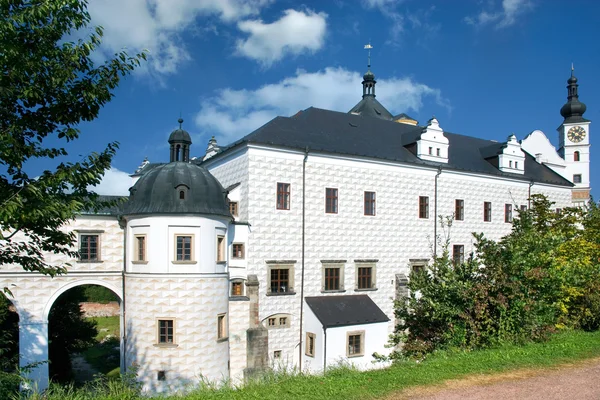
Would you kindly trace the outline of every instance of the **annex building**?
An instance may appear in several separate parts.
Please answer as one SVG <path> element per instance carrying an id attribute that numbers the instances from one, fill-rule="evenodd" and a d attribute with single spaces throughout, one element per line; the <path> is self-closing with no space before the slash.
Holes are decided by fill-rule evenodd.
<path id="1" fill-rule="evenodd" d="M 423 124 L 404 114 L 392 115 L 375 97 L 376 78 L 370 70 L 364 75 L 362 99 L 347 113 L 309 108 L 289 117 L 278 117 L 232 144 L 220 146 L 212 138 L 204 156 L 192 159 L 190 135 L 181 126 L 170 135 L 170 163 L 144 163 L 135 171 L 129 197 L 122 207 L 80 216 L 64 229 L 77 233 L 80 258 L 70 260 L 48 253 L 52 262 L 73 264 L 67 275 L 51 278 L 23 271 L 18 265 L 2 267 L 0 284 L 11 286 L 20 320 L 21 365 L 47 359 L 48 313 L 58 296 L 76 285 L 96 284 L 111 288 L 121 299 L 121 366 L 124 371 L 137 364 L 139 378 L 149 392 L 175 391 L 205 379 L 213 381 L 240 380 L 266 369 L 292 366 L 316 372 L 344 361 L 365 369 L 381 366 L 373 363 L 373 352 L 386 353 L 386 342 L 395 325 L 392 300 L 405 294 L 410 270 L 428 267 L 433 251 L 441 252 L 436 238 L 445 234 L 436 216 L 454 216 L 450 239 L 451 256 L 460 261 L 473 250 L 471 232 L 481 232 L 496 240 L 509 233 L 518 208 L 528 208 L 530 195 L 542 192 L 558 207 L 583 206 L 589 200 L 590 121 L 583 117 L 586 107 L 578 99 L 578 83 L 572 74 L 568 81 L 568 100 L 561 110 L 558 150 L 553 147 L 545 133 L 536 130 L 520 140 L 512 134 L 503 143 L 447 132 L 435 117 Z M 48 364 L 40 364 L 31 374 L 41 389 L 47 385 Z"/>

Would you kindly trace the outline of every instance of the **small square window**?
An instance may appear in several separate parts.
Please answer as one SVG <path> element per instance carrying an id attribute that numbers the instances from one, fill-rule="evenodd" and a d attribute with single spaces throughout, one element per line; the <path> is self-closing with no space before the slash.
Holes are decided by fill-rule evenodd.
<path id="1" fill-rule="evenodd" d="M 372 265 L 359 264 L 356 269 L 357 277 L 356 288 L 360 290 L 361 289 L 371 289 L 375 288 L 374 266 Z"/>
<path id="2" fill-rule="evenodd" d="M 232 258 L 237 259 L 244 259 L 245 256 L 244 251 L 244 244 L 242 243 L 234 243 L 232 246 Z"/>
<path id="3" fill-rule="evenodd" d="M 243 282 L 241 281 L 232 281 L 231 284 L 231 296 L 243 296 Z"/>
<path id="4" fill-rule="evenodd" d="M 176 261 L 192 261 L 192 235 L 176 235 Z"/>
<path id="5" fill-rule="evenodd" d="M 505 222 L 507 223 L 511 223 L 513 220 L 512 208 L 512 204 L 505 204 Z"/>
<path id="6" fill-rule="evenodd" d="M 315 351 L 316 335 L 313 333 L 307 332 L 306 335 L 305 351 L 305 355 L 312 357 L 316 356 L 315 355 Z"/>
<path id="7" fill-rule="evenodd" d="M 268 326 L 275 326 L 276 324 L 276 318 L 272 318 L 274 317 L 268 319 Z"/>
<path id="8" fill-rule="evenodd" d="M 80 240 L 79 259 L 82 261 L 100 261 L 99 252 L 99 234 L 80 234 Z"/>
<path id="9" fill-rule="evenodd" d="M 375 192 L 365 191 L 364 194 L 364 215 L 371 216 L 375 216 L 376 214 L 376 194 Z"/>
<path id="10" fill-rule="evenodd" d="M 287 183 L 277 183 L 277 209 L 282 210 L 290 210 L 290 205 L 291 185 Z"/>
<path id="11" fill-rule="evenodd" d="M 573 183 L 581 183 L 582 181 L 582 175 L 580 174 L 574 174 L 573 177 Z"/>
<path id="12" fill-rule="evenodd" d="M 419 199 L 419 218 L 424 219 L 428 219 L 429 217 L 429 197 L 425 196 L 420 196 Z"/>
<path id="13" fill-rule="evenodd" d="M 217 339 L 219 340 L 227 338 L 227 327 L 226 314 L 221 314 L 217 316 Z"/>
<path id="14" fill-rule="evenodd" d="M 527 205 L 521 205 L 520 208 L 521 211 L 527 211 Z"/>
<path id="15" fill-rule="evenodd" d="M 288 324 L 288 318 L 286 317 L 279 317 L 279 325 L 282 326 L 287 326 Z"/>
<path id="16" fill-rule="evenodd" d="M 225 260 L 225 237 L 221 235 L 217 235 L 217 248 L 216 250 L 217 256 L 216 258 L 217 262 L 224 262 Z"/>
<path id="17" fill-rule="evenodd" d="M 453 262 L 455 265 L 462 264 L 464 261 L 464 245 L 453 245 Z"/>
<path id="18" fill-rule="evenodd" d="M 238 202 L 234 202 L 230 201 L 229 204 L 229 209 L 232 216 L 238 216 Z"/>
<path id="19" fill-rule="evenodd" d="M 174 344 L 174 319 L 159 319 L 158 322 L 158 341 L 157 339 L 158 344 Z"/>
<path id="20" fill-rule="evenodd" d="M 325 211 L 326 213 L 337 214 L 338 212 L 338 189 L 336 188 L 326 188 L 326 206 Z"/>
<path id="21" fill-rule="evenodd" d="M 455 199 L 455 212 L 454 214 L 455 220 L 461 221 L 464 220 L 464 200 L 457 199 L 456 201 Z"/>
<path id="22" fill-rule="evenodd" d="M 160 381 L 165 381 L 166 379 L 166 371 L 162 370 L 159 370 L 157 373 L 157 380 Z"/>
<path id="23" fill-rule="evenodd" d="M 275 350 L 273 354 L 273 358 L 276 359 L 281 359 L 282 355 L 282 351 L 280 350 Z"/>
<path id="24" fill-rule="evenodd" d="M 269 286 L 270 294 L 279 294 L 294 293 L 293 288 L 293 268 L 288 265 L 271 265 L 269 273 Z"/>
<path id="25" fill-rule="evenodd" d="M 357 331 L 353 332 L 347 332 L 347 357 L 358 357 L 364 355 L 364 347 L 365 331 Z"/>
<path id="26" fill-rule="evenodd" d="M 492 203 L 490 202 L 484 202 L 484 216 L 483 218 L 484 222 L 491 222 L 492 220 Z"/>
<path id="27" fill-rule="evenodd" d="M 335 291 L 341 289 L 341 266 L 328 266 L 324 268 L 324 282 L 323 291 Z"/>

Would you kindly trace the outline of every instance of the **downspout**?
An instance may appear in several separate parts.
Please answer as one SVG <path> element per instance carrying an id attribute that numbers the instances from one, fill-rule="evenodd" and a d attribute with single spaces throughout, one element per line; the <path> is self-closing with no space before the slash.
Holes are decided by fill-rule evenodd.
<path id="1" fill-rule="evenodd" d="M 303 162 L 302 173 L 302 244 L 301 278 L 300 299 L 300 322 L 299 326 L 300 330 L 299 337 L 299 367 L 301 371 L 302 367 L 302 353 L 303 331 L 302 333 L 303 325 L 303 310 L 304 288 L 305 262 L 305 200 L 306 192 L 305 188 L 306 166 L 309 150 L 306 146 Z"/>
<path id="2" fill-rule="evenodd" d="M 323 372 L 327 371 L 326 370 L 326 358 L 327 350 L 326 352 L 327 344 L 327 338 L 326 327 L 323 328 L 324 334 L 324 353 L 323 358 L 324 356 L 323 365 L 324 365 Z"/>
<path id="3" fill-rule="evenodd" d="M 434 199 L 434 245 L 433 249 L 434 257 L 437 257 L 437 226 L 438 192 L 438 178 L 441 174 L 442 173 L 442 169 L 441 165 L 440 165 L 437 172 L 435 176 Z"/>
<path id="4" fill-rule="evenodd" d="M 528 193 L 528 209 L 531 209 L 531 189 L 534 184 L 534 182 L 532 179 L 529 184 Z"/>
<path id="5" fill-rule="evenodd" d="M 123 331 L 122 338 L 122 352 L 123 368 L 122 373 L 126 373 L 127 367 L 127 352 L 126 354 L 127 346 L 127 341 L 126 318 L 126 297 L 125 293 L 126 289 L 126 278 L 125 274 L 126 270 L 127 238 L 127 223 L 125 220 L 124 231 L 124 249 L 123 258 L 122 281 L 122 327 Z"/>

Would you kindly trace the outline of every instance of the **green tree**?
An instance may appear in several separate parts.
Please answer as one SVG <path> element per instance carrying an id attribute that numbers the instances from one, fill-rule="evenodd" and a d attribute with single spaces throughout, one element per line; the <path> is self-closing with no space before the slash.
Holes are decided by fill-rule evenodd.
<path id="1" fill-rule="evenodd" d="M 84 288 L 80 286 L 71 289 L 61 295 L 54 304 L 49 314 L 49 354 L 50 362 L 49 369 L 51 379 L 58 382 L 69 382 L 72 377 L 72 355 L 83 351 L 96 343 L 97 330 L 95 321 L 85 318 L 79 304 L 85 297 Z"/>
<path id="2" fill-rule="evenodd" d="M 80 137 L 80 122 L 95 120 L 101 108 L 112 98 L 114 90 L 122 78 L 132 72 L 146 56 L 142 53 L 130 58 L 124 51 L 100 65 L 95 65 L 90 56 L 101 44 L 102 28 L 97 27 L 84 39 L 72 41 L 67 39 L 86 32 L 90 20 L 86 0 L 0 0 L 0 130 L 0 265 L 14 263 L 29 271 L 35 271 L 52 276 L 66 271 L 64 266 L 49 265 L 44 259 L 43 252 L 51 252 L 76 257 L 78 253 L 73 250 L 74 235 L 58 229 L 83 210 L 93 210 L 102 206 L 95 194 L 88 191 L 88 186 L 98 184 L 109 166 L 119 143 L 111 142 L 102 152 L 89 154 L 77 162 L 60 161 L 67 154 L 66 144 Z M 39 173 L 31 173 L 27 167 L 35 159 L 58 165 Z"/>
<path id="3" fill-rule="evenodd" d="M 600 328 L 600 209 L 593 201 L 587 210 L 568 208 L 557 212 L 550 201 L 542 195 L 534 195 L 531 199 L 531 209 L 520 212 L 513 222 L 512 232 L 498 241 L 489 240 L 482 234 L 475 234 L 475 253 L 463 263 L 455 264 L 449 259 L 447 239 L 443 247 L 443 255 L 436 257 L 428 272 L 412 273 L 409 282 L 409 296 L 395 302 L 395 312 L 398 322 L 390 345 L 403 344 L 402 349 L 392 353 L 392 357 L 420 357 L 437 349 L 455 347 L 471 349 L 488 346 L 503 342 L 520 342 L 543 339 L 556 329 L 577 328 L 592 330 Z"/>

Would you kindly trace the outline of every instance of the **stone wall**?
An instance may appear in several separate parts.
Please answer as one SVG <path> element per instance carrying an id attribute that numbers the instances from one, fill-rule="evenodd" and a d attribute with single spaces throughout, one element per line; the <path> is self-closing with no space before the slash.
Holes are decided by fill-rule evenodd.
<path id="1" fill-rule="evenodd" d="M 105 304 L 101 303 L 91 302 L 81 302 L 80 307 L 84 314 L 85 318 L 94 317 L 105 317 L 116 316 L 120 315 L 120 305 L 118 302 L 114 301 Z"/>

